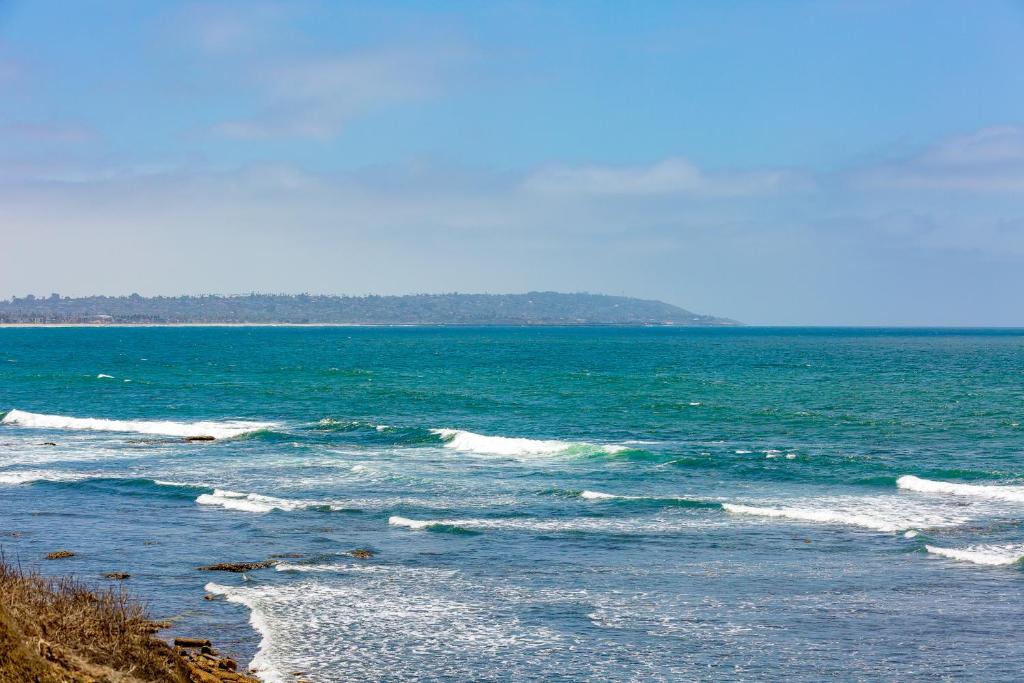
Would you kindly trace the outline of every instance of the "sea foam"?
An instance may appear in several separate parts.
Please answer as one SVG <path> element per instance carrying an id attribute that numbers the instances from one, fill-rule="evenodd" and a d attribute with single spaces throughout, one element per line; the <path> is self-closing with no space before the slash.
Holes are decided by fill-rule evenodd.
<path id="1" fill-rule="evenodd" d="M 966 484 L 925 479 L 912 475 L 905 475 L 898 478 L 896 483 L 899 488 L 924 493 L 935 493 L 974 497 L 1024 503 L 1024 486 Z"/>
<path id="2" fill-rule="evenodd" d="M 338 510 L 343 508 L 331 502 L 303 500 L 292 500 L 251 493 L 246 493 L 220 489 L 215 489 L 212 493 L 199 495 L 195 500 L 199 505 L 218 506 L 229 510 L 260 513 L 266 513 L 275 510 L 287 511 L 317 509 Z"/>
<path id="3" fill-rule="evenodd" d="M 21 427 L 66 430 L 84 430 L 133 433 L 182 437 L 194 437 L 209 436 L 218 439 L 230 438 L 267 429 L 273 427 L 274 423 L 238 421 L 215 422 L 209 421 L 187 422 L 118 420 L 91 418 L 85 418 L 33 413 L 15 409 L 8 412 L 0 422 Z"/>
<path id="4" fill-rule="evenodd" d="M 369 566 L 358 572 L 358 580 L 327 580 L 321 575 L 295 574 L 285 580 L 235 587 L 210 582 L 205 589 L 251 609 L 250 623 L 260 636 L 258 651 L 250 664 L 261 680 L 270 683 L 293 683 L 296 679 L 292 672 L 304 672 L 300 678 L 312 681 L 380 680 L 384 671 L 388 680 L 482 680 L 566 678 L 555 672 L 542 676 L 556 659 L 548 655 L 564 636 L 560 631 L 509 616 L 505 604 L 529 605 L 545 598 L 536 591 L 522 591 L 504 586 L 504 582 L 484 582 L 451 570 L 421 567 Z M 510 597 L 495 601 L 494 595 Z"/>
<path id="5" fill-rule="evenodd" d="M 389 518 L 389 525 L 416 530 L 430 530 L 455 532 L 500 531 L 543 533 L 565 533 L 650 534 L 670 534 L 696 528 L 702 529 L 722 525 L 714 520 L 706 517 L 672 516 L 666 515 L 655 517 L 608 518 L 581 517 L 565 518 L 526 518 L 520 517 L 500 518 L 417 519 L 395 516 Z"/>
<path id="6" fill-rule="evenodd" d="M 579 497 L 586 500 L 605 501 L 624 501 L 674 507 L 710 508 L 721 509 L 720 502 L 705 499 L 676 496 L 657 496 L 621 495 L 589 490 L 579 492 Z"/>
<path id="7" fill-rule="evenodd" d="M 441 438 L 445 447 L 459 451 L 490 455 L 518 456 L 523 455 L 553 455 L 579 450 L 594 450 L 613 454 L 627 449 L 623 446 L 611 445 L 604 445 L 556 440 L 540 440 L 527 438 L 484 435 L 463 430 L 449 429 L 431 429 L 430 432 Z"/>
<path id="8" fill-rule="evenodd" d="M 966 523 L 970 518 L 958 512 L 932 506 L 924 506 L 902 501 L 894 496 L 873 496 L 869 497 L 837 497 L 805 500 L 799 505 L 766 506 L 729 503 L 721 505 L 729 513 L 789 520 L 860 527 L 882 532 L 895 532 L 910 529 L 954 527 Z"/>
<path id="9" fill-rule="evenodd" d="M 91 474 L 51 470 L 34 470 L 32 471 L 12 471 L 0 472 L 0 484 L 10 484 L 14 485 L 50 481 L 54 482 L 65 481 L 75 481 L 90 478 Z"/>
<path id="10" fill-rule="evenodd" d="M 584 490 L 579 494 L 581 498 L 592 500 L 605 500 L 621 498 L 632 498 L 634 497 L 621 496 L 613 494 L 587 490 Z"/>
<path id="11" fill-rule="evenodd" d="M 1000 545 L 985 544 L 959 548 L 948 548 L 926 545 L 927 552 L 955 560 L 963 561 L 981 565 L 998 566 L 1015 564 L 1024 560 L 1024 544 L 1006 544 Z"/>

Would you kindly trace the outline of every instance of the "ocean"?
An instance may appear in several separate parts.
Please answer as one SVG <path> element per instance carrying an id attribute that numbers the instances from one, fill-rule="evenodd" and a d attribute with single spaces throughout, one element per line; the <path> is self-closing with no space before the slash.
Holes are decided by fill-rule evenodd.
<path id="1" fill-rule="evenodd" d="M 1020 680 L 1024 655 L 1024 330 L 558 328 L 108 328 L 0 329 L 0 543 L 5 559 L 50 574 L 70 573 L 99 586 L 104 572 L 128 571 L 127 588 L 173 625 L 165 634 L 200 635 L 242 658 L 268 683 L 374 681 Z M 277 566 L 240 574 L 196 571 L 210 563 L 266 560 L 276 556 Z M 64 561 L 41 559 L 58 548 L 77 553 Z"/>

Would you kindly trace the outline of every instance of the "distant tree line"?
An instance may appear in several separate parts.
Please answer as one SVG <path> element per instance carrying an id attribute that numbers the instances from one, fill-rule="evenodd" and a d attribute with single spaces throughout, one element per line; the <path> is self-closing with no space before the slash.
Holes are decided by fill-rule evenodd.
<path id="1" fill-rule="evenodd" d="M 210 295 L 167 297 L 144 297 L 137 294 L 116 297 L 98 296 L 71 298 L 53 294 L 48 297 L 27 296 L 0 302 L 0 323 L 307 323 L 466 325 L 654 325 L 697 326 L 737 324 L 730 320 L 697 314 L 660 301 L 584 293 L 531 292 L 524 294 L 421 294 L 398 296 L 354 296 L 255 294 L 230 296 Z"/>

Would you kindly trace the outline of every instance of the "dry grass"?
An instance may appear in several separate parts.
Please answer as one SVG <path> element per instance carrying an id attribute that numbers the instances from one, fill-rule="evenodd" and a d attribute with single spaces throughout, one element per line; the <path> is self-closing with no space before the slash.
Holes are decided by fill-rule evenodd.
<path id="1" fill-rule="evenodd" d="M 49 579 L 11 566 L 0 555 L 0 683 L 22 683 L 27 681 L 72 683 L 102 681 L 129 683 L 140 681 L 187 683 L 190 677 L 180 659 L 167 644 L 151 636 L 153 628 L 143 606 L 132 600 L 121 587 L 98 592 L 71 578 Z"/>

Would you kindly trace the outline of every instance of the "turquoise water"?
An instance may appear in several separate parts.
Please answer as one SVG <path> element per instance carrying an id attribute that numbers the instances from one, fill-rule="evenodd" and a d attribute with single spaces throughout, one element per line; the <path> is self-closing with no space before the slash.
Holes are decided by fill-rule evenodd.
<path id="1" fill-rule="evenodd" d="M 48 572 L 73 572 L 91 581 L 106 571 L 129 571 L 129 585 L 160 617 L 174 617 L 176 632 L 207 635 L 254 666 L 265 681 L 313 680 L 736 680 L 1019 679 L 1024 646 L 1024 527 L 1024 332 L 975 330 L 625 329 L 102 328 L 0 330 L 0 541 L 5 555 Z M 198 572 L 195 567 L 213 562 L 261 560 L 275 554 L 297 554 L 273 568 L 241 575 Z M 59 547 L 78 553 L 60 564 L 39 559 Z M 217 435 L 216 441 L 185 443 L 186 435 Z M 368 561 L 347 554 L 358 547 L 376 552 Z M 203 601 L 207 591 L 227 600 Z"/>

